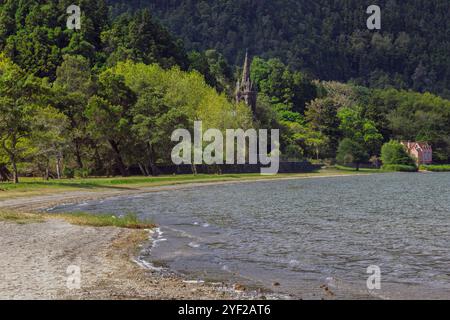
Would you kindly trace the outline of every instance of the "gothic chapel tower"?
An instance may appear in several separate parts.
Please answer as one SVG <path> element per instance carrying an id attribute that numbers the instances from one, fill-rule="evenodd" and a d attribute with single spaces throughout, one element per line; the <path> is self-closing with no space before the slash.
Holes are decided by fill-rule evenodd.
<path id="1" fill-rule="evenodd" d="M 243 70 L 242 76 L 242 80 L 237 82 L 236 95 L 236 102 L 238 103 L 244 101 L 251 109 L 254 115 L 256 108 L 257 94 L 256 90 L 254 90 L 252 82 L 250 78 L 250 66 L 251 62 L 248 56 L 248 52 L 246 52 L 245 60 Z"/>

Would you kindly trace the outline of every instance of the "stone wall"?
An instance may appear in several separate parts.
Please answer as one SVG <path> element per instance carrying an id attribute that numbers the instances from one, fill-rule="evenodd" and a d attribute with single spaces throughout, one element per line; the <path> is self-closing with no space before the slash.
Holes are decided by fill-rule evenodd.
<path id="1" fill-rule="evenodd" d="M 218 174 L 216 173 L 226 174 L 260 173 L 262 165 L 258 164 L 254 165 L 250 164 L 236 165 L 228 165 L 225 164 L 221 165 L 196 165 L 195 168 L 191 165 L 163 165 L 157 166 L 160 174 L 170 175 L 171 174 L 193 174 L 194 170 L 199 174 Z M 320 169 L 322 165 L 314 165 L 307 161 L 303 162 L 280 162 L 279 173 L 306 173 L 315 171 Z M 137 175 L 141 174 L 139 168 L 134 168 L 134 167 L 129 170 L 132 175 Z"/>

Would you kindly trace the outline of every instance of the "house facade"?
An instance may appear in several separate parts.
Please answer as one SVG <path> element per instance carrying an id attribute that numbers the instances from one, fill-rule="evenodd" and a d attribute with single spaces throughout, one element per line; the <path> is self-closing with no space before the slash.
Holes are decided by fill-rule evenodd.
<path id="1" fill-rule="evenodd" d="M 412 157 L 416 159 L 418 165 L 425 164 L 430 164 L 433 162 L 432 147 L 428 143 L 424 142 L 411 142 L 409 141 L 405 142 L 405 141 L 401 143 L 405 146 L 405 147 L 407 151 Z"/>

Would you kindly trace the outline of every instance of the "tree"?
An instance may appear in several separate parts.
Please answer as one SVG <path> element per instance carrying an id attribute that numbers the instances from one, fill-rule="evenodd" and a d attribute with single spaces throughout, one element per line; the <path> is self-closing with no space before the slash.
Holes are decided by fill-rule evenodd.
<path id="1" fill-rule="evenodd" d="M 400 165 L 417 166 L 413 158 L 408 154 L 404 146 L 400 143 L 396 141 L 392 140 L 391 141 L 383 145 L 382 150 L 381 158 L 383 162 L 383 165 Z"/>
<path id="2" fill-rule="evenodd" d="M 134 105 L 136 97 L 132 91 L 125 85 L 123 77 L 113 73 L 111 70 L 106 70 L 99 76 L 99 88 L 98 93 L 89 100 L 88 105 L 84 114 L 88 120 L 87 130 L 93 138 L 102 141 L 106 141 L 110 146 L 115 158 L 117 167 L 122 176 L 128 176 L 128 172 L 123 155 L 122 148 L 126 146 L 127 142 L 130 137 L 130 108 Z"/>
<path id="3" fill-rule="evenodd" d="M 12 168 L 14 184 L 19 182 L 18 163 L 25 158 L 26 154 L 29 150 L 29 138 L 31 130 L 32 118 L 34 111 L 34 107 L 38 100 L 37 94 L 40 90 L 40 81 L 32 76 L 27 75 L 22 69 L 8 59 L 0 55 L 0 146 L 8 157 Z"/>
<path id="4" fill-rule="evenodd" d="M 25 1 L 5 0 L 0 5 L 0 34 L 2 39 L 0 43 L 0 50 L 5 52 L 23 69 L 27 72 L 40 77 L 47 77 L 53 81 L 56 76 L 56 69 L 61 63 L 64 54 L 81 54 L 88 58 L 93 65 L 103 60 L 100 36 L 108 21 L 108 10 L 104 0 L 80 0 L 76 2 L 82 9 L 82 30 L 70 30 L 66 29 L 67 7 L 73 3 L 69 0 L 46 1 L 30 0 Z"/>
<path id="5" fill-rule="evenodd" d="M 58 67 L 56 72 L 57 78 L 53 84 L 51 102 L 55 107 L 67 117 L 70 124 L 70 142 L 78 169 L 83 169 L 83 152 L 91 142 L 86 132 L 87 120 L 84 114 L 85 108 L 89 100 L 94 94 L 96 90 L 96 85 L 91 70 L 89 62 L 86 58 L 78 55 L 64 55 L 62 64 Z"/>
<path id="6" fill-rule="evenodd" d="M 337 115 L 337 104 L 332 98 L 325 98 L 323 99 L 316 99 L 308 104 L 306 112 L 306 118 L 312 129 L 321 133 L 327 140 L 326 155 L 333 157 L 335 156 L 338 145 L 341 135 L 341 131 L 339 130 L 340 120 Z"/>
<path id="7" fill-rule="evenodd" d="M 187 127 L 189 122 L 186 114 L 180 108 L 170 108 L 164 101 L 162 93 L 149 88 L 141 93 L 137 102 L 132 111 L 133 119 L 132 131 L 135 136 L 135 144 L 140 144 L 141 149 L 145 151 L 140 154 L 136 154 L 138 163 L 145 175 L 153 174 L 154 175 L 158 173 L 156 166 L 157 160 L 169 161 L 171 143 L 170 139 L 172 131 L 176 128 L 180 128 Z"/>
<path id="8" fill-rule="evenodd" d="M 383 136 L 378 131 L 373 121 L 363 118 L 362 113 L 362 107 L 357 107 L 351 108 L 345 107 L 347 108 L 341 108 L 338 112 L 338 116 L 340 120 L 340 128 L 344 137 L 356 141 L 365 148 L 370 155 L 379 155 L 380 148 L 383 140 Z"/>
<path id="9" fill-rule="evenodd" d="M 45 180 L 49 180 L 50 164 L 53 158 L 55 160 L 56 178 L 60 179 L 62 175 L 62 164 L 64 152 L 67 148 L 69 126 L 69 122 L 66 116 L 53 107 L 48 106 L 46 107 L 39 107 L 35 110 L 31 127 L 31 133 L 30 138 L 32 147 L 36 150 L 33 154 L 33 157 L 38 165 L 42 166 L 43 175 Z"/>
<path id="10" fill-rule="evenodd" d="M 300 131 L 294 135 L 294 139 L 302 141 L 306 148 L 313 151 L 309 154 L 315 154 L 316 160 L 319 160 L 321 151 L 327 143 L 327 139 L 321 132 L 313 130 L 310 126 L 303 126 Z"/>
<path id="11" fill-rule="evenodd" d="M 305 110 L 306 103 L 317 97 L 316 88 L 301 72 L 291 72 L 287 66 L 282 63 L 279 59 L 264 60 L 256 56 L 252 61 L 251 72 L 251 76 L 260 93 L 270 97 L 274 106 L 281 105 L 280 108 L 298 113 L 303 114 Z"/>
<path id="12" fill-rule="evenodd" d="M 369 156 L 362 145 L 359 142 L 346 138 L 340 142 L 337 153 L 337 159 L 338 163 L 346 165 L 349 164 L 356 164 L 356 170 L 359 172 L 360 164 L 369 160 Z"/>
<path id="13" fill-rule="evenodd" d="M 394 87 L 398 89 L 410 89 L 425 90 L 450 98 L 450 55 L 447 54 L 450 23 L 446 16 L 450 10 L 450 2 L 446 0 L 436 0 L 432 1 L 420 0 L 406 2 L 391 0 L 380 1 L 379 5 L 383 7 L 383 33 L 373 32 L 364 28 L 367 17 L 365 9 L 358 0 L 337 1 L 317 0 L 312 4 L 307 4 L 303 1 L 283 0 L 272 1 L 266 0 L 246 0 L 194 1 L 190 0 L 162 1 L 140 0 L 142 1 L 109 0 L 113 4 L 124 6 L 123 10 L 134 9 L 151 8 L 153 14 L 178 37 L 183 40 L 188 50 L 202 51 L 213 48 L 223 53 L 226 59 L 236 66 L 242 63 L 244 52 L 241 48 L 248 48 L 251 53 L 268 59 L 278 58 L 292 70 L 301 70 L 316 79 L 333 80 L 343 82 L 351 81 L 361 85 L 379 88 Z M 424 68 L 418 68 L 422 64 Z"/>
<path id="14" fill-rule="evenodd" d="M 115 19 L 112 24 L 111 28 L 102 34 L 102 38 L 105 52 L 108 57 L 107 62 L 110 67 L 120 61 L 131 60 L 137 62 L 142 62 L 148 64 L 153 63 L 157 63 L 166 68 L 178 65 L 185 69 L 187 68 L 188 60 L 183 47 L 179 42 L 175 41 L 167 30 L 153 20 L 149 10 L 147 9 L 138 11 L 133 14 L 126 13 Z"/>

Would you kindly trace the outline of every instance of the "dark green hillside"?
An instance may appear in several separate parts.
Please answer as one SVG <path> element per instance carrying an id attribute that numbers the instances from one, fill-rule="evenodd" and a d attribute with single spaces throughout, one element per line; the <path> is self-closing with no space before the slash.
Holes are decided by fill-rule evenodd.
<path id="1" fill-rule="evenodd" d="M 242 61 L 245 47 L 253 54 L 266 58 L 279 57 L 292 68 L 306 71 L 313 76 L 325 80 L 352 81 L 371 87 L 384 88 L 389 86 L 412 89 L 422 92 L 427 90 L 450 98 L 450 2 L 446 0 L 416 0 L 412 1 L 386 0 L 376 1 L 382 9 L 382 32 L 369 31 L 366 27 L 366 7 L 373 3 L 357 0 L 212 0 L 147 0 L 133 1 L 109 0 L 118 5 L 117 9 L 148 7 L 172 31 L 184 40 L 188 49 L 203 50 L 213 48 L 223 53 L 230 62 L 236 64 Z"/>

